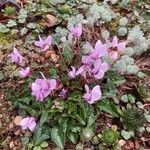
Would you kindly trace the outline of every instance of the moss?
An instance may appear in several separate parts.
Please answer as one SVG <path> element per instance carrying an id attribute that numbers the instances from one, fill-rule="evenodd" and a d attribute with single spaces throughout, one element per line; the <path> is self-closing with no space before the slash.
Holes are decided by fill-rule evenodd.
<path id="1" fill-rule="evenodd" d="M 12 42 L 13 44 L 14 39 L 15 38 L 11 37 L 12 36 L 7 34 L 1 33 L 0 34 L 0 41 L 1 45 L 0 48 L 3 47 L 1 48 L 9 46 Z"/>

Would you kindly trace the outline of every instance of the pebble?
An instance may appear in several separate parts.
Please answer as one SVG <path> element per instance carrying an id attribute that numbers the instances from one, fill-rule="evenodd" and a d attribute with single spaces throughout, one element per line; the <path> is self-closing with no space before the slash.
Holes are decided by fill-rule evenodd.
<path id="1" fill-rule="evenodd" d="M 20 129 L 13 134 L 17 135 L 15 136 L 20 135 Z"/>
<path id="2" fill-rule="evenodd" d="M 122 147 L 123 146 L 126 144 L 126 141 L 121 139 L 121 140 L 118 141 L 118 145 Z"/>
<path id="3" fill-rule="evenodd" d="M 3 117 L 2 113 L 1 115 L 0 113 L 0 119 L 4 118 Z"/>
<path id="4" fill-rule="evenodd" d="M 22 119 L 22 117 L 20 116 L 16 116 L 14 120 L 15 125 L 20 125 L 20 123 Z"/>
<path id="5" fill-rule="evenodd" d="M 135 141 L 135 148 L 138 150 L 140 149 L 140 145 L 138 141 Z"/>
<path id="6" fill-rule="evenodd" d="M 12 123 L 10 123 L 9 126 L 10 129 L 13 129 L 14 128 L 14 124 Z"/>
<path id="7" fill-rule="evenodd" d="M 15 146 L 13 141 L 12 140 L 9 144 L 9 146 L 11 149 Z"/>
<path id="8" fill-rule="evenodd" d="M 134 149 L 134 143 L 130 141 L 128 143 L 132 149 L 133 147 Z"/>

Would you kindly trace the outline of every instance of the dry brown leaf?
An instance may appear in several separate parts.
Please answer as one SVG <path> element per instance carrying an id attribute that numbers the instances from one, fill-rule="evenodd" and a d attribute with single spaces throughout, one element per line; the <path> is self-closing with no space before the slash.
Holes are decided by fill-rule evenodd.
<path id="1" fill-rule="evenodd" d="M 52 15 L 48 14 L 46 17 L 46 20 L 41 24 L 48 27 L 52 27 L 56 25 L 58 20 L 57 19 L 57 18 Z"/>
<path id="2" fill-rule="evenodd" d="M 22 117 L 20 116 L 16 116 L 14 120 L 15 125 L 20 125 L 20 123 L 22 119 Z"/>

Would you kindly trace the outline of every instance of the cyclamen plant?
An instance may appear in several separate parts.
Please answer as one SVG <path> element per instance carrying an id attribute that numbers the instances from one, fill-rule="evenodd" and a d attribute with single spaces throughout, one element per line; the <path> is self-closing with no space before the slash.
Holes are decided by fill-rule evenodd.
<path id="1" fill-rule="evenodd" d="M 109 68 L 109 65 L 105 62 L 103 58 L 107 56 L 111 56 L 109 57 L 114 60 L 118 59 L 118 57 L 122 52 L 125 49 L 127 42 L 118 42 L 118 38 L 114 37 L 112 41 L 112 42 L 107 41 L 103 44 L 100 40 L 97 41 L 94 47 L 90 46 L 91 50 L 89 54 L 82 56 L 81 61 L 81 65 L 77 67 L 71 66 L 71 69 L 67 68 L 66 69 L 68 73 L 69 80 L 76 80 L 76 77 L 80 76 L 82 78 L 86 81 L 84 84 L 82 96 L 85 102 L 91 105 L 94 104 L 99 101 L 102 97 L 102 93 L 99 83 L 98 85 L 98 80 L 102 79 Z M 48 79 L 41 73 L 42 77 L 35 80 L 31 85 L 31 95 L 36 98 L 37 101 L 42 103 L 47 97 L 53 97 L 53 94 L 57 95 L 57 97 L 63 99 L 61 100 L 67 99 L 68 96 L 70 91 L 68 87 L 67 89 L 61 82 L 60 78 L 58 83 L 57 79 Z M 32 117 L 29 116 L 25 118 L 20 122 L 20 126 L 24 129 L 29 129 L 30 131 L 34 131 L 38 123 L 38 121 L 36 121 L 35 117 L 31 116 Z M 39 35 L 39 41 L 35 41 L 34 45 L 38 47 L 42 50 L 40 51 L 43 52 L 47 51 L 50 47 L 52 43 L 52 38 L 50 34 L 46 39 L 42 39 Z M 12 62 L 18 63 L 18 64 L 22 63 L 23 59 L 23 57 L 15 47 L 14 47 L 13 51 L 11 55 Z M 80 38 L 82 34 L 82 25 L 79 24 L 69 30 L 71 35 L 75 38 Z M 19 76 L 22 78 L 26 78 L 30 76 L 31 76 L 31 70 L 30 66 L 25 68 L 21 68 L 19 72 Z M 90 86 L 91 81 L 93 81 L 97 84 L 93 87 Z M 112 56 L 112 52 L 114 52 L 114 48 L 117 54 L 116 57 Z M 59 84 L 61 85 L 59 89 Z"/>

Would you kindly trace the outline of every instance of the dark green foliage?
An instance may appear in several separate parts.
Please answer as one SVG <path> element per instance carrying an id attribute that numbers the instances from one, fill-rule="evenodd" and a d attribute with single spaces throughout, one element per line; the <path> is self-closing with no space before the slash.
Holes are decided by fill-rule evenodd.
<path id="1" fill-rule="evenodd" d="M 113 129 L 109 128 L 111 129 L 107 129 L 102 133 L 102 137 L 105 143 L 109 145 L 112 145 L 116 143 L 118 137 L 117 132 L 116 133 Z"/>
<path id="2" fill-rule="evenodd" d="M 130 109 L 126 109 L 124 112 L 123 117 L 123 121 L 125 125 L 126 125 L 129 130 L 136 130 L 140 127 L 142 127 L 146 120 L 144 116 L 144 112 L 140 109 L 136 108 L 128 108 Z"/>
<path id="3" fill-rule="evenodd" d="M 65 63 L 69 65 L 72 61 L 73 57 L 73 52 L 71 48 L 67 45 L 63 48 L 63 53 L 64 61 L 67 62 Z"/>
<path id="4" fill-rule="evenodd" d="M 119 117 L 120 116 L 120 112 L 121 112 L 119 108 L 118 106 L 117 108 L 117 104 L 116 106 L 113 101 L 109 101 L 108 99 L 103 99 L 105 100 L 101 100 L 101 101 L 97 103 L 97 108 L 99 112 L 102 111 L 110 114 L 114 117 Z"/>

